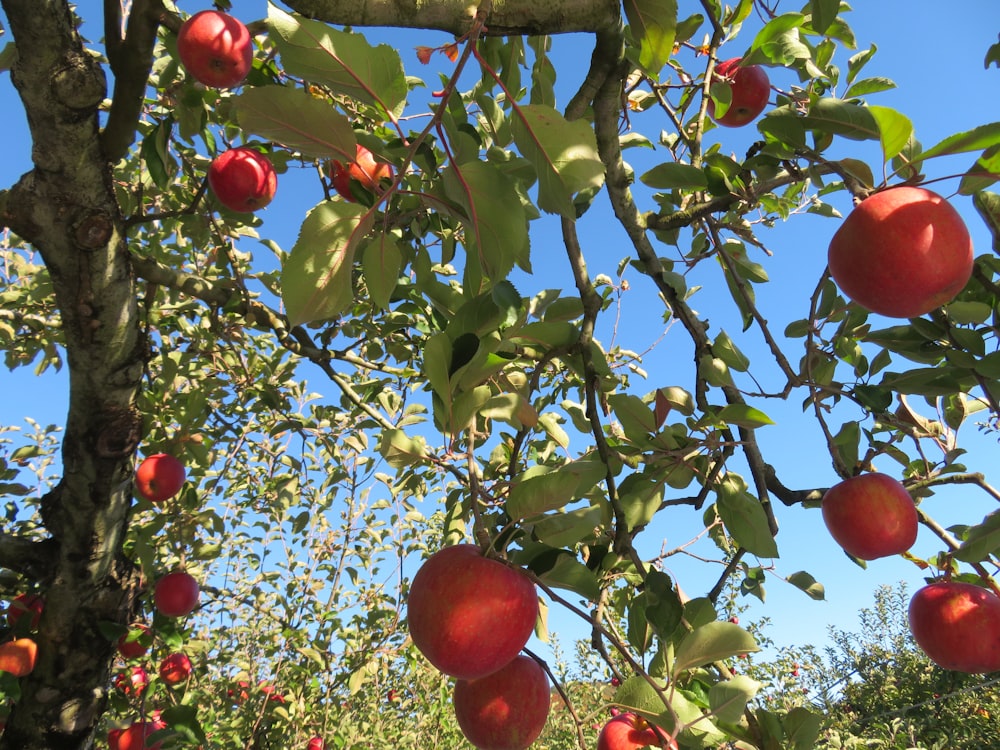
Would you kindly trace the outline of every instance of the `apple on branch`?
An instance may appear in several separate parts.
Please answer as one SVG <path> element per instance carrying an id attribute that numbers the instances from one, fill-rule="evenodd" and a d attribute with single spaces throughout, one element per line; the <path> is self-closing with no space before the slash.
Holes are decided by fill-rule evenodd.
<path id="1" fill-rule="evenodd" d="M 938 194 L 922 188 L 901 185 L 874 193 L 853 209 L 833 236 L 828 249 L 828 265 L 831 276 L 847 297 L 872 312 L 898 318 L 918 317 L 948 303 L 964 288 L 973 271 L 974 253 L 971 238 L 962 219 L 954 207 Z"/>
<path id="2" fill-rule="evenodd" d="M 498 671 L 475 680 L 457 680 L 454 689 L 453 702 L 458 725 L 466 737 L 478 750 L 524 750 L 536 740 L 546 723 L 550 706 L 550 686 L 544 670 L 534 659 L 520 654 Z"/>
<path id="3" fill-rule="evenodd" d="M 872 560 L 906 552 L 916 540 L 918 529 L 918 515 L 912 497 L 901 483 L 885 474 L 870 473 L 849 478 L 828 489 L 822 500 L 822 516 L 831 536 L 848 554 L 863 560 Z"/>
<path id="4" fill-rule="evenodd" d="M 377 193 L 380 189 L 383 181 L 392 181 L 394 174 L 392 166 L 385 162 L 377 161 L 371 151 L 357 143 L 355 160 L 348 163 L 334 160 L 330 165 L 330 169 L 333 187 L 340 196 L 349 201 L 356 201 L 352 188 L 353 183 L 357 183 L 367 191 Z"/>
<path id="5" fill-rule="evenodd" d="M 184 464 L 173 456 L 165 453 L 158 453 L 146 457 L 140 464 L 135 473 L 135 486 L 138 493 L 145 499 L 152 503 L 160 503 L 176 495 L 182 487 L 186 478 L 186 473 Z"/>
<path id="6" fill-rule="evenodd" d="M 192 672 L 192 664 L 189 658 L 186 654 L 179 652 L 175 652 L 164 658 L 159 668 L 159 673 L 161 678 L 167 685 L 174 686 L 185 682 L 190 676 Z"/>
<path id="7" fill-rule="evenodd" d="M 917 644 L 932 661 L 945 669 L 969 673 L 987 673 L 1000 671 L 1000 597 L 985 588 L 969 583 L 953 581 L 942 581 L 927 585 L 916 592 L 912 598 L 908 610 L 910 629 Z"/>
<path id="8" fill-rule="evenodd" d="M 407 603 L 407 622 L 413 642 L 430 663 L 445 674 L 467 680 L 479 678 L 496 671 L 512 661 L 522 649 L 533 631 L 538 615 L 537 593 L 533 582 L 517 569 L 485 557 L 476 545 L 463 544 L 444 548 L 425 561 L 412 580 Z"/>
<path id="9" fill-rule="evenodd" d="M 727 85 L 731 94 L 729 106 L 722 115 L 716 117 L 716 104 L 714 99 L 709 99 L 707 109 L 709 115 L 717 124 L 727 127 L 740 127 L 750 123 L 760 115 L 767 105 L 770 92 L 770 80 L 762 67 L 755 65 L 741 65 L 742 58 L 732 58 L 718 64 L 714 69 L 713 86 Z"/>
<path id="10" fill-rule="evenodd" d="M 271 161 L 262 153 L 246 145 L 227 150 L 213 159 L 208 170 L 208 183 L 219 202 L 232 211 L 247 213 L 263 208 L 270 204 L 276 192 L 277 184 L 277 176 Z"/>
<path id="11" fill-rule="evenodd" d="M 198 604 L 200 590 L 197 581 L 187 572 L 180 570 L 175 570 L 158 580 L 154 589 L 154 603 L 157 610 L 166 617 L 182 617 L 191 613 Z"/>
<path id="12" fill-rule="evenodd" d="M 665 737 L 643 718 L 631 712 L 617 714 L 605 724 L 600 733 L 598 739 L 597 750 L 638 750 L 645 747 L 664 748 L 671 750 L 678 750 L 675 739 Z"/>
<path id="13" fill-rule="evenodd" d="M 190 76 L 206 86 L 217 88 L 231 88 L 241 84 L 251 69 L 253 56 L 252 38 L 246 26 L 236 18 L 217 10 L 204 10 L 188 18 L 182 25 L 178 33 L 177 44 L 178 56 Z"/>

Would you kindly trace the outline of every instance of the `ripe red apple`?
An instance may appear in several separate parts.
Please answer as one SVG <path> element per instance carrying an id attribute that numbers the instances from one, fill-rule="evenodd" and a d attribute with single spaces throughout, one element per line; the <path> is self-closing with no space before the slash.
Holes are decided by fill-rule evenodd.
<path id="1" fill-rule="evenodd" d="M 161 663 L 159 670 L 160 677 L 167 685 L 174 686 L 184 682 L 188 679 L 192 672 L 192 663 L 186 654 L 180 652 L 176 652 L 167 656 Z"/>
<path id="2" fill-rule="evenodd" d="M 928 657 L 942 668 L 969 673 L 987 673 L 1000 670 L 1000 598 L 990 591 L 970 583 L 943 581 L 925 586 L 916 592 L 909 605 L 908 615 L 910 628 L 916 642 Z"/>
<path id="3" fill-rule="evenodd" d="M 314 737 L 309 740 L 306 750 L 325 750 L 325 741 L 320 737 Z"/>
<path id="4" fill-rule="evenodd" d="M 161 453 L 148 456 L 141 462 L 135 473 L 135 485 L 138 492 L 143 498 L 153 503 L 163 502 L 177 494 L 185 482 L 186 472 L 184 464 L 172 455 Z"/>
<path id="5" fill-rule="evenodd" d="M 178 33 L 177 44 L 178 56 L 189 74 L 197 81 L 209 87 L 228 88 L 237 86 L 245 79 L 251 68 L 253 55 L 252 38 L 246 26 L 236 18 L 216 10 L 204 10 L 190 17 L 182 25 Z"/>
<path id="6" fill-rule="evenodd" d="M 484 557 L 478 547 L 466 544 L 444 548 L 425 561 L 413 579 L 408 597 L 407 612 L 409 631 L 415 645 L 432 664 L 446 674 L 469 681 L 496 671 L 513 660 L 524 646 L 533 630 L 539 612 L 535 585 L 521 572 L 500 562 Z"/>
<path id="7" fill-rule="evenodd" d="M 677 750 L 676 741 L 671 738 L 665 738 L 660 734 L 643 718 L 634 713 L 629 712 L 616 715 L 603 726 L 598 738 L 597 750 L 637 750 L 646 746 L 657 747 L 665 747 L 671 750 Z M 668 744 L 663 745 L 664 738 Z"/>
<path id="8" fill-rule="evenodd" d="M 870 473 L 849 478 L 828 489 L 822 500 L 822 513 L 825 524 L 836 542 L 848 553 L 864 561 L 903 553 L 911 547 L 916 539 L 918 528 L 918 516 L 913 500 L 902 484 L 885 474 Z"/>
<path id="9" fill-rule="evenodd" d="M 714 78 L 729 85 L 731 93 L 731 101 L 729 107 L 722 116 L 715 118 L 715 102 L 710 98 L 707 108 L 708 114 L 717 124 L 728 127 L 740 127 L 749 123 L 759 116 L 767 105 L 770 92 L 770 81 L 764 69 L 756 65 L 740 66 L 741 58 L 732 58 L 718 64 L 714 70 Z"/>
<path id="10" fill-rule="evenodd" d="M 370 150 L 360 144 L 356 145 L 356 159 L 348 164 L 338 161 L 331 162 L 331 174 L 334 188 L 338 194 L 349 201 L 355 201 L 351 188 L 351 181 L 357 181 L 368 191 L 377 192 L 383 180 L 392 180 L 394 175 L 392 166 L 385 162 L 380 162 L 376 160 Z"/>
<path id="11" fill-rule="evenodd" d="M 166 728 L 166 724 L 159 717 L 145 720 L 139 720 L 123 730 L 110 730 L 108 737 L 109 750 L 161 750 L 163 742 L 159 741 L 147 744 L 147 738 L 155 732 Z"/>
<path id="12" fill-rule="evenodd" d="M 540 734 L 547 720 L 550 704 L 550 686 L 545 672 L 535 660 L 520 654 L 498 671 L 474 680 L 457 680 L 454 687 L 453 702 L 458 725 L 466 737 L 478 750 L 523 750 L 531 745 Z"/>
<path id="13" fill-rule="evenodd" d="M 153 637 L 149 633 L 149 628 L 143 624 L 137 624 L 127 633 L 119 638 L 117 645 L 120 654 L 127 660 L 139 658 L 143 657 L 147 653 Z"/>
<path id="14" fill-rule="evenodd" d="M 41 595 L 32 593 L 24 593 L 15 597 L 8 605 L 6 609 L 7 624 L 13 629 L 17 629 L 18 623 L 26 613 L 31 612 L 31 617 L 26 630 L 31 631 L 37 630 L 44 606 L 44 600 Z"/>
<path id="15" fill-rule="evenodd" d="M 116 687 L 127 695 L 134 693 L 140 696 L 145 690 L 148 685 L 148 675 L 145 669 L 141 666 L 133 666 L 126 672 L 119 673 L 116 677 L 114 683 Z"/>
<path id="16" fill-rule="evenodd" d="M 277 186 L 277 175 L 268 157 L 253 148 L 242 146 L 227 150 L 213 159 L 208 170 L 208 182 L 214 194 L 221 204 L 233 211 L 247 213 L 266 207 L 274 197 Z"/>
<path id="17" fill-rule="evenodd" d="M 199 597 L 199 586 L 196 580 L 186 572 L 179 569 L 164 576 L 156 583 L 154 591 L 154 604 L 159 612 L 168 617 L 181 617 L 190 614 L 197 605 Z"/>
<path id="18" fill-rule="evenodd" d="M 909 318 L 920 316 L 949 302 L 964 288 L 972 273 L 974 257 L 971 238 L 961 216 L 943 197 L 923 188 L 900 186 L 874 193 L 852 210 L 832 238 L 828 250 L 829 271 L 843 292 L 855 302 L 873 312 L 890 317 Z"/>

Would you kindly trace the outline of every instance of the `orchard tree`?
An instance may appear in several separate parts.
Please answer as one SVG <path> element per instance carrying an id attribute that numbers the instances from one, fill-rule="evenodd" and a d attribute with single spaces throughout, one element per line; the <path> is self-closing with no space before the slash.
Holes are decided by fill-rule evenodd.
<path id="1" fill-rule="evenodd" d="M 0 0 L 12 41 L 2 53 L 30 129 L 32 168 L 1 191 L 0 339 L 7 367 L 65 372 L 69 408 L 63 425 L 0 426 L 0 489 L 6 500 L 0 559 L 9 606 L 0 645 L 5 718 L 0 750 L 160 747 L 265 748 L 370 747 L 374 742 L 460 747 L 448 680 L 407 639 L 406 593 L 420 559 L 461 541 L 531 580 L 540 598 L 536 632 L 557 607 L 585 625 L 602 680 L 567 684 L 550 664 L 549 740 L 591 748 L 612 704 L 666 747 L 811 748 L 822 716 L 803 706 L 769 708 L 756 698 L 761 685 L 733 668 L 757 643 L 718 606 L 728 585 L 759 596 L 774 559 L 781 513 L 821 502 L 826 486 L 788 487 L 780 452 L 767 456 L 758 433 L 778 429 L 767 412 L 785 400 L 806 407 L 840 482 L 879 468 L 901 482 L 939 547 L 906 553 L 930 575 L 975 583 L 995 597 L 996 517 L 945 528 L 922 501 L 957 482 L 1000 500 L 979 467 L 960 464 L 970 413 L 988 430 L 1000 419 L 997 259 L 989 247 L 974 247 L 954 204 L 971 202 L 996 233 L 1000 123 L 989 123 L 924 146 L 906 115 L 876 102 L 893 84 L 877 67 L 876 46 L 858 50 L 846 3 L 815 0 L 781 10 L 765 2 L 630 0 L 365 2 L 282 0 L 244 18 L 248 4 L 219 2 L 217 11 L 157 0 L 72 4 L 64 0 Z M 797 249 L 820 257 L 805 288 L 769 287 L 773 226 L 808 213 L 840 223 L 833 244 Z M 673 579 L 662 529 L 693 518 L 708 541 L 709 586 Z M 615 321 L 629 303 L 660 321 L 677 368 L 648 375 L 639 353 L 650 343 Z M 400 50 L 376 40 L 378 27 L 448 33 L 445 43 Z M 784 331 L 772 328 L 757 301 L 774 294 L 794 313 Z M 874 490 L 854 499 L 868 535 L 886 499 Z M 272 235 L 279 210 L 302 226 L 289 248 Z M 139 462 L 163 453 L 184 466 L 150 478 Z M 817 599 L 823 587 L 804 569 L 780 576 Z M 939 157 L 964 157 L 963 174 L 942 172 Z M 945 630 L 953 612 L 941 608 L 925 626 Z M 983 50 L 987 66 L 1000 63 L 1000 46 Z M 573 54 L 552 52 L 573 31 Z M 739 153 L 724 144 L 748 135 Z"/>

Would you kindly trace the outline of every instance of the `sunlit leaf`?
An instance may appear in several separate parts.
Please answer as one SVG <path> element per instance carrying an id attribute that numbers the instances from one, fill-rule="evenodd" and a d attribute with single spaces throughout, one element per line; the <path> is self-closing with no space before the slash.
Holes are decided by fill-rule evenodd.
<path id="1" fill-rule="evenodd" d="M 677 0 L 626 0 L 623 4 L 632 38 L 639 46 L 638 62 L 641 68 L 654 79 L 658 79 L 659 73 L 671 56 L 674 44 L 677 21 Z"/>
<path id="2" fill-rule="evenodd" d="M 354 288 L 351 272 L 356 249 L 371 227 L 372 218 L 365 208 L 345 201 L 325 201 L 308 212 L 298 237 L 281 271 L 281 292 L 289 320 L 293 325 L 331 317 L 344 310 L 354 300 Z"/>
<path id="3" fill-rule="evenodd" d="M 742 718 L 747 704 L 759 691 L 762 684 L 744 675 L 738 675 L 730 679 L 720 682 L 712 686 L 709 691 L 709 704 L 715 716 L 721 721 L 732 724 L 738 723 Z"/>
<path id="4" fill-rule="evenodd" d="M 699 627 L 685 636 L 676 649 L 672 673 L 676 677 L 686 670 L 745 653 L 755 652 L 760 650 L 751 634 L 738 625 L 728 622 L 715 621 Z"/>
<path id="5" fill-rule="evenodd" d="M 900 153 L 907 145 L 913 133 L 913 126 L 911 121 L 904 115 L 893 109 L 886 107 L 871 105 L 867 108 L 877 123 L 883 151 L 883 160 L 887 162 Z"/>

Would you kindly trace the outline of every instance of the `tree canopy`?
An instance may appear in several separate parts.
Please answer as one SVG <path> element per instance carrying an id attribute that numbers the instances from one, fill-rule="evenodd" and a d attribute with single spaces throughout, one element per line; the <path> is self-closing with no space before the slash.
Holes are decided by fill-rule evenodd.
<path id="1" fill-rule="evenodd" d="M 0 0 L 11 40 L 0 55 L 29 125 L 31 169 L 0 191 L 0 346 L 6 367 L 63 372 L 69 410 L 62 424 L 0 425 L 0 590 L 10 602 L 0 638 L 1 750 L 84 750 L 149 730 L 162 747 L 245 748 L 365 748 L 384 742 L 462 748 L 448 681 L 414 647 L 406 631 L 406 595 L 423 558 L 462 541 L 530 577 L 540 595 L 539 639 L 554 609 L 581 621 L 590 641 L 544 664 L 554 697 L 538 746 L 593 748 L 610 706 L 649 721 L 665 746 L 805 749 L 821 744 L 822 708 L 804 701 L 776 704 L 740 662 L 760 645 L 725 609 L 730 593 L 761 597 L 769 575 L 822 600 L 823 585 L 809 569 L 773 573 L 783 513 L 819 506 L 828 486 L 789 486 L 780 449 L 767 449 L 759 434 L 785 430 L 772 409 L 800 404 L 839 481 L 879 471 L 901 481 L 938 547 L 900 551 L 931 578 L 973 583 L 995 596 L 996 513 L 941 524 L 932 499 L 943 486 L 960 484 L 992 502 L 1000 499 L 983 466 L 965 464 L 969 432 L 996 432 L 1000 412 L 1000 194 L 1000 123 L 986 123 L 923 145 L 909 116 L 877 102 L 895 84 L 877 68 L 877 45 L 859 48 L 846 2 L 812 0 L 788 9 L 759 0 L 678 2 L 658 0 L 499 1 L 282 0 L 249 19 L 243 3 L 215 3 L 247 26 L 252 64 L 235 86 L 206 85 L 179 40 L 184 22 L 207 5 L 158 1 Z M 782 256 L 771 229 L 812 215 L 843 224 L 904 187 L 934 190 L 946 203 L 973 205 L 993 240 L 930 307 L 891 318 L 864 308 L 826 266 L 826 246 L 797 249 L 820 257 L 814 275 L 795 289 L 768 283 Z M 139 463 L 161 453 L 180 459 L 185 482 L 166 499 L 143 494 Z M 157 584 L 173 570 L 191 574 L 201 592 L 191 614 L 164 615 Z M 921 294 L 916 249 L 882 275 L 848 263 L 846 275 Z M 449 32 L 449 42 L 408 50 L 378 41 L 374 27 Z M 769 78 L 760 110 L 748 107 L 737 73 L 715 71 L 731 58 Z M 677 578 L 669 561 L 695 544 L 708 586 Z M 212 177 L 220 154 L 250 148 L 248 172 Z M 27 642 L 38 652 L 22 675 L 5 665 L 4 647 Z M 903 243 L 923 243 L 924 205 L 904 218 Z M 671 370 L 648 372 L 642 359 L 652 347 L 671 351 Z M 623 309 L 638 307 L 655 325 L 653 334 L 621 324 Z M 779 331 L 762 311 L 765 297 L 795 312 Z M 176 680 L 157 667 L 174 652 L 193 662 Z M 575 33 L 573 55 L 553 55 L 559 35 Z M 280 220 L 299 227 L 287 244 L 272 233 Z M 1000 67 L 1000 44 L 982 50 L 985 67 Z M 663 542 L 672 528 L 694 528 L 690 540 Z M 956 176 L 938 166 L 956 155 L 967 166 Z"/>

